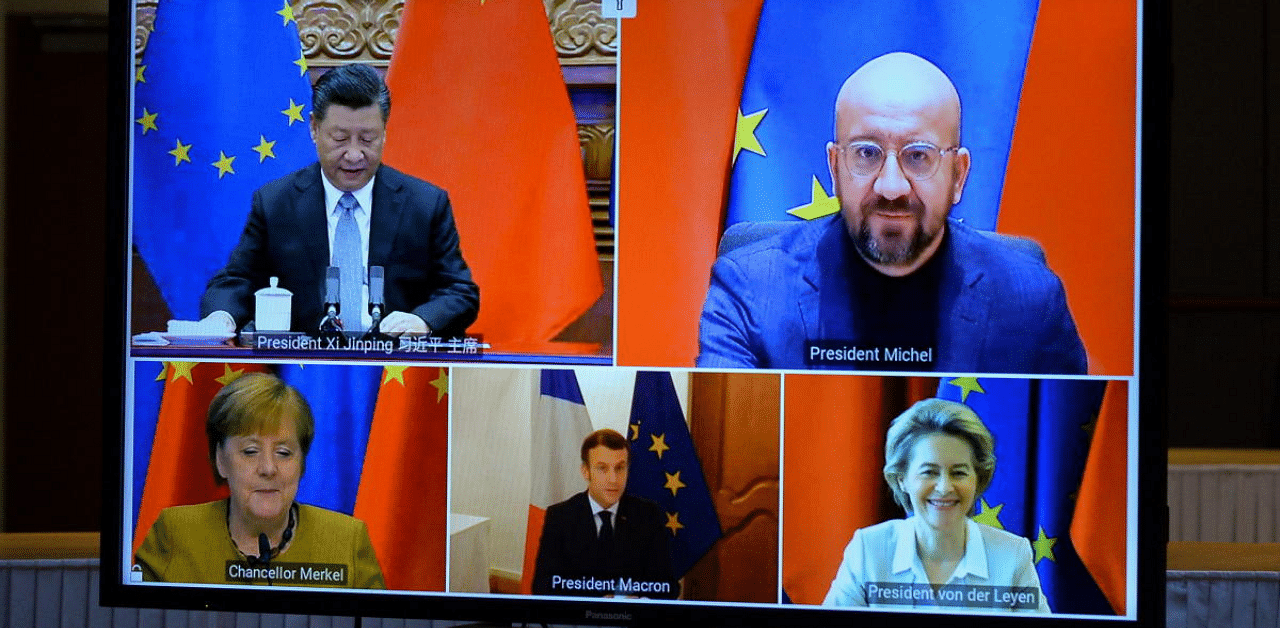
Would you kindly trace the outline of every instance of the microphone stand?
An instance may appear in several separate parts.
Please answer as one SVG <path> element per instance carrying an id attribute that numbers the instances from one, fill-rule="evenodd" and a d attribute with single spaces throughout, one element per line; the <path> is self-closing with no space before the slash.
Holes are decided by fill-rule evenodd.
<path id="1" fill-rule="evenodd" d="M 380 325 L 383 317 L 384 299 L 385 271 L 384 266 L 369 266 L 368 278 L 369 294 L 370 302 L 368 306 L 371 314 L 371 324 L 368 331 L 362 336 L 362 340 L 389 340 L 391 339 L 380 331 Z"/>
<path id="2" fill-rule="evenodd" d="M 326 304 L 327 310 L 325 315 L 318 324 L 318 328 L 321 333 L 341 333 L 342 329 L 342 324 L 338 314 L 336 304 L 330 303 Z"/>

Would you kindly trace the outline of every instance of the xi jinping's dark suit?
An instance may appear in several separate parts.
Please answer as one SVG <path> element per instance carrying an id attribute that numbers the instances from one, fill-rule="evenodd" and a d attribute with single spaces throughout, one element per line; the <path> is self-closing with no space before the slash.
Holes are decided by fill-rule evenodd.
<path id="1" fill-rule="evenodd" d="M 459 240 L 446 191 L 382 164 L 377 171 L 372 192 L 368 264 L 385 268 L 385 312 L 402 311 L 418 315 L 437 336 L 461 334 L 477 317 L 480 293 L 461 254 Z M 324 191 L 318 162 L 266 184 L 254 193 L 251 211 L 240 239 L 226 266 L 209 281 L 200 306 L 202 317 L 220 309 L 229 313 L 240 327 L 253 317 L 255 291 L 268 285 L 270 276 L 279 277 L 279 285 L 293 292 L 291 330 L 315 331 L 323 315 L 325 269 L 330 263 Z"/>

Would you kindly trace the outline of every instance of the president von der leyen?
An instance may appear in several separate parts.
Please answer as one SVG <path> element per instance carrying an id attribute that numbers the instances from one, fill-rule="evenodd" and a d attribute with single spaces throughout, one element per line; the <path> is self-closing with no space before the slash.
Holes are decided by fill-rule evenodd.
<path id="1" fill-rule="evenodd" d="M 960 139 L 961 102 L 952 81 L 931 62 L 909 53 L 891 53 L 869 61 L 844 81 L 835 103 L 834 139 L 827 144 L 827 160 L 841 212 L 828 219 L 780 225 L 774 233 L 724 252 L 716 261 L 700 322 L 698 367 L 887 369 L 1054 374 L 1083 374 L 1088 362 L 1059 279 L 1047 266 L 1039 246 L 1028 240 L 977 230 L 949 217 L 953 205 L 960 201 L 972 159 Z"/>

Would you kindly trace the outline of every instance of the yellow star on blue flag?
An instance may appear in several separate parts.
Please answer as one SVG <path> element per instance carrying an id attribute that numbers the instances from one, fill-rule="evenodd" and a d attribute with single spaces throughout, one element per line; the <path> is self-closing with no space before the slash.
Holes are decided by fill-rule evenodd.
<path id="1" fill-rule="evenodd" d="M 296 22 L 292 8 L 292 7 L 287 0 L 283 1 L 283 8 L 275 13 L 283 17 L 282 25 L 287 25 L 291 22 Z"/>
<path id="2" fill-rule="evenodd" d="M 736 162 L 738 155 L 743 149 L 763 156 L 767 155 L 755 134 L 756 128 L 760 123 L 769 110 L 767 108 L 744 116 L 741 109 L 738 110 L 732 161 Z"/>
<path id="3" fill-rule="evenodd" d="M 268 141 L 265 136 L 259 135 L 260 140 L 258 144 L 252 147 L 253 150 L 259 154 L 259 159 L 260 163 L 264 161 L 268 158 L 275 158 L 276 156 L 273 150 L 276 143 L 275 141 Z"/>
<path id="4" fill-rule="evenodd" d="M 959 377 L 948 380 L 948 383 L 961 389 L 961 403 L 967 402 L 969 394 L 973 392 L 984 393 L 984 390 L 976 377 Z"/>
<path id="5" fill-rule="evenodd" d="M 994 507 L 990 506 L 985 499 L 980 499 L 980 505 L 981 511 L 973 517 L 973 521 L 999 529 L 1004 529 L 1004 525 L 999 520 L 1000 511 L 1004 508 L 1004 504 L 998 504 Z"/>
<path id="6" fill-rule="evenodd" d="M 1090 461 L 1091 436 L 1079 426 L 1097 413 L 1110 385 L 1124 390 L 1125 383 L 1094 380 L 1034 379 L 1007 377 L 951 377 L 939 379 L 937 397 L 968 406 L 994 438 L 994 472 L 986 489 L 979 495 L 972 521 L 1006 530 L 1028 541 L 1041 585 L 1055 612 L 1093 614 L 1114 612 L 1102 590 L 1080 558 L 1073 537 L 1064 533 L 1072 527 L 1078 505 L 1072 497 Z M 1119 469 L 1116 486 L 1123 486 L 1124 470 Z M 1114 525 L 1124 525 L 1122 517 Z"/>
<path id="7" fill-rule="evenodd" d="M 812 220 L 839 212 L 840 208 L 838 197 L 828 195 L 818 179 L 815 175 L 812 179 L 812 185 L 810 201 L 806 204 L 787 210 L 787 213 L 805 220 Z"/>
<path id="8" fill-rule="evenodd" d="M 1059 539 L 1047 537 L 1042 527 L 1039 529 L 1037 537 L 1033 542 L 1034 556 L 1033 562 L 1037 563 L 1046 558 L 1050 561 L 1057 562 L 1053 552 L 1053 548 Z"/>

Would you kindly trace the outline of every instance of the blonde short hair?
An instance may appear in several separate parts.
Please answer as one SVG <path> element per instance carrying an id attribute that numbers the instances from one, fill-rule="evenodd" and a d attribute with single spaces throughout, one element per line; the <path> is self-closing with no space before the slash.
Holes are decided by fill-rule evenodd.
<path id="1" fill-rule="evenodd" d="M 217 451 L 229 437 L 260 433 L 273 433 L 280 429 L 281 422 L 292 419 L 303 457 L 303 469 L 305 473 L 305 459 L 314 438 L 314 420 L 308 403 L 297 390 L 274 375 L 265 373 L 248 373 L 225 386 L 215 395 L 208 408 L 206 424 L 209 458 L 215 480 L 219 486 L 227 481 L 218 471 L 216 461 Z"/>
<path id="2" fill-rule="evenodd" d="M 992 435 L 974 411 L 967 406 L 959 403 L 935 398 L 919 401 L 893 420 L 886 436 L 884 477 L 893 493 L 894 499 L 909 515 L 912 511 L 910 497 L 901 489 L 901 480 L 905 477 L 911 453 L 916 443 L 921 437 L 931 434 L 945 434 L 959 438 L 970 445 L 973 455 L 977 480 L 977 494 L 981 494 L 991 483 L 995 468 L 994 440 Z"/>

